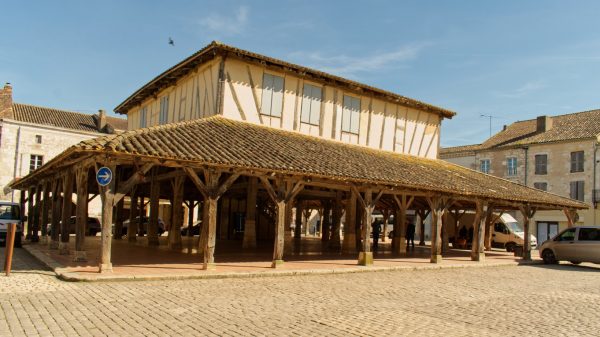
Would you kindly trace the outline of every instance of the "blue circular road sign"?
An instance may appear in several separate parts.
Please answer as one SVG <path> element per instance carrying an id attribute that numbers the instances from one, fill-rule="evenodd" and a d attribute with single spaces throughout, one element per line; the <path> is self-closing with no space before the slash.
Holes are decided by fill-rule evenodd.
<path id="1" fill-rule="evenodd" d="M 104 186 L 108 185 L 112 181 L 113 175 L 113 173 L 111 169 L 107 167 L 102 167 L 100 168 L 99 168 L 96 175 L 96 179 L 98 183 L 100 186 Z"/>

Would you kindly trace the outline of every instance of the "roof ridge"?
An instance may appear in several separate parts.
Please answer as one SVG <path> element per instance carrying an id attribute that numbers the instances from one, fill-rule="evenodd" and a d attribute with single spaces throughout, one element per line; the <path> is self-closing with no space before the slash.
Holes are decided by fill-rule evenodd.
<path id="1" fill-rule="evenodd" d="M 13 102 L 13 105 L 19 105 L 32 107 L 37 108 L 46 109 L 76 114 L 87 116 L 96 116 L 99 114 L 97 113 L 88 113 L 70 110 L 68 110 L 57 108 L 38 105 L 26 103 Z M 128 119 L 117 116 L 107 115 L 106 117 L 108 118 L 112 118 L 122 120 L 126 120 Z"/>

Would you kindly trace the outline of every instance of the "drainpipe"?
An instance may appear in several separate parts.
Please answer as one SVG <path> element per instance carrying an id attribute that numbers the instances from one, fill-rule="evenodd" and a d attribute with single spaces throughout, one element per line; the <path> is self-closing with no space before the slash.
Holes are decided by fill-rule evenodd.
<path id="1" fill-rule="evenodd" d="M 528 146 L 524 146 L 523 149 L 525 153 L 525 164 L 524 181 L 524 185 L 527 186 L 528 170 Z"/>
<path id="2" fill-rule="evenodd" d="M 16 178 L 19 159 L 19 150 L 21 131 L 21 127 L 19 127 L 17 131 L 16 142 L 15 151 L 15 155 L 14 159 L 15 161 L 14 165 L 13 180 Z M 14 190 L 12 190 L 11 193 L 11 202 L 14 202 Z"/>

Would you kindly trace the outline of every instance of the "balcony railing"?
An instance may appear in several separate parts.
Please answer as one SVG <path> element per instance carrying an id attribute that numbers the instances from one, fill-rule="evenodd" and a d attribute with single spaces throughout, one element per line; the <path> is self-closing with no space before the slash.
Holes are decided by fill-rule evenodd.
<path id="1" fill-rule="evenodd" d="M 594 204 L 600 203 L 600 189 L 594 189 L 593 192 L 592 199 Z"/>

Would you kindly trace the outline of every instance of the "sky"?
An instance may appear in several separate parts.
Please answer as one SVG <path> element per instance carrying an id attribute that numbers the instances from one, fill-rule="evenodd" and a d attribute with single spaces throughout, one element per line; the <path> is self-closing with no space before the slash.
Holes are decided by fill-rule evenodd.
<path id="1" fill-rule="evenodd" d="M 600 15 L 600 1 L 459 1 L 308 1 L 194 1 L 190 0 L 148 1 L 20 1 L 0 0 L 0 20 L 3 32 L 0 36 L 0 85 L 9 81 L 13 86 L 15 102 L 93 113 L 100 109 L 112 110 L 137 89 L 162 72 L 214 40 L 259 53 L 352 79 L 457 112 L 457 116 L 443 122 L 441 146 L 451 146 L 479 143 L 490 136 L 490 115 L 494 134 L 506 124 L 543 115 L 556 115 L 600 108 L 600 36 L 597 22 Z M 174 40 L 174 46 L 167 44 L 170 37 Z"/>

